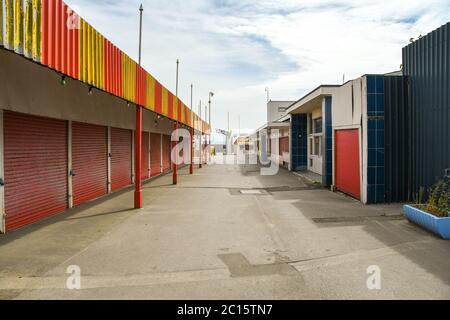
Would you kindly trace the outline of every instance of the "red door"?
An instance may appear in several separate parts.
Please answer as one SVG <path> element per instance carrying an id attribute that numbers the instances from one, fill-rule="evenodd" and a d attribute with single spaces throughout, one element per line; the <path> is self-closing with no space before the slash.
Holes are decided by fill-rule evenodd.
<path id="1" fill-rule="evenodd" d="M 74 122 L 72 125 L 72 162 L 73 176 L 72 180 L 73 188 L 73 204 L 76 206 L 106 195 L 108 191 L 107 184 L 107 127 Z"/>
<path id="2" fill-rule="evenodd" d="M 8 112 L 4 112 L 4 168 L 5 192 L 6 230 L 10 231 L 39 220 L 65 211 L 68 207 L 67 140 L 67 121 L 62 121 Z"/>
<path id="3" fill-rule="evenodd" d="M 289 153 L 289 137 L 281 137 L 279 140 L 280 156 L 283 156 L 284 154 L 285 153 Z"/>
<path id="4" fill-rule="evenodd" d="M 114 191 L 128 186 L 132 184 L 132 131 L 124 129 L 111 128 L 111 175 L 112 191 Z"/>
<path id="5" fill-rule="evenodd" d="M 167 135 L 163 135 L 162 137 L 163 141 L 162 143 L 163 149 L 163 172 L 166 173 L 170 171 L 171 169 L 171 137 Z"/>
<path id="6" fill-rule="evenodd" d="M 141 168 L 141 176 L 144 180 L 149 178 L 149 146 L 150 140 L 149 142 L 150 137 L 148 132 L 143 132 L 142 135 L 142 147 Z"/>
<path id="7" fill-rule="evenodd" d="M 151 176 L 153 177 L 161 174 L 161 134 L 151 133 L 151 150 L 150 148 L 151 156 Z"/>
<path id="8" fill-rule="evenodd" d="M 342 130 L 336 131 L 336 140 L 335 144 L 336 148 L 336 172 L 335 174 L 336 186 L 339 190 L 352 196 L 358 199 L 361 199 L 360 165 L 359 140 L 359 130 Z"/>

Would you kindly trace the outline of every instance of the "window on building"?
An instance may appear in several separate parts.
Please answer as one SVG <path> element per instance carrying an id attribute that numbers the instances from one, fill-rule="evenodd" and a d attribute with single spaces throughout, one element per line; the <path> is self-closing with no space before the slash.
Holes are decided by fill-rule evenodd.
<path id="1" fill-rule="evenodd" d="M 279 107 L 278 110 L 279 113 L 285 113 L 286 112 L 288 108 L 284 107 Z"/>
<path id="2" fill-rule="evenodd" d="M 313 133 L 315 134 L 319 134 L 323 132 L 323 127 L 322 122 L 323 124 L 323 120 L 322 118 L 318 118 L 313 120 Z"/>
<path id="3" fill-rule="evenodd" d="M 314 140 L 314 155 L 319 156 L 321 156 L 321 139 L 323 138 L 319 137 L 315 137 Z"/>

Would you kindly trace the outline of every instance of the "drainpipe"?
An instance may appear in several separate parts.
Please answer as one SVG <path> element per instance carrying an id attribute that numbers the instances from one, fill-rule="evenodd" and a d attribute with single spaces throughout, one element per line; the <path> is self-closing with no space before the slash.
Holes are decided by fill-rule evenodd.
<path id="1" fill-rule="evenodd" d="M 178 181 L 178 168 L 177 164 L 178 158 L 178 136 L 176 133 L 176 138 L 175 136 L 176 141 L 172 141 L 172 150 L 176 151 L 175 152 L 174 158 L 173 161 L 173 185 L 177 185 Z M 174 131 L 175 133 L 178 129 L 178 123 L 176 120 L 174 123 Z"/>
<path id="2" fill-rule="evenodd" d="M 140 209 L 143 207 L 142 188 L 141 166 L 142 148 L 142 107 L 136 104 L 136 120 L 135 141 L 135 145 L 134 143 L 135 151 L 135 195 L 134 199 L 135 205 L 135 209 Z"/>
<path id="3" fill-rule="evenodd" d="M 194 130 L 195 129 L 191 128 L 191 133 L 190 150 L 190 174 L 192 175 L 194 173 L 193 162 L 193 152 L 194 134 Z"/>
<path id="4" fill-rule="evenodd" d="M 200 132 L 200 140 L 199 147 L 200 151 L 199 168 L 202 169 L 202 164 L 203 158 L 202 160 L 203 147 L 202 142 L 203 144 L 203 132 Z"/>

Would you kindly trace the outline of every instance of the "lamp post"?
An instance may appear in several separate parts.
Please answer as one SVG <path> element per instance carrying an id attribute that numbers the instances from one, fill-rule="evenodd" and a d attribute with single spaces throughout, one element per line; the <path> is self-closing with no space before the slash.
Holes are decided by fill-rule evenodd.
<path id="1" fill-rule="evenodd" d="M 178 181 L 178 166 L 177 164 L 179 152 L 178 147 L 178 135 L 176 135 L 175 139 L 177 140 L 172 143 L 172 148 L 175 149 L 175 158 L 173 162 L 173 185 L 177 185 Z M 176 61 L 176 97 L 178 100 L 178 93 L 179 73 L 179 65 L 180 63 L 178 58 Z M 174 130 L 175 134 L 178 129 L 178 122 L 176 119 L 174 122 Z"/>
<path id="2" fill-rule="evenodd" d="M 136 103 L 136 117 L 135 140 L 135 173 L 134 171 L 135 179 L 135 184 L 134 205 L 135 209 L 140 209 L 143 207 L 142 186 L 141 166 L 142 156 L 142 107 Z M 143 13 L 144 9 L 142 3 L 139 9 L 140 15 L 139 38 L 139 65 L 141 65 L 142 51 L 142 27 Z"/>
<path id="3" fill-rule="evenodd" d="M 191 176 L 194 172 L 193 165 L 193 155 L 194 137 L 194 133 L 193 114 L 193 84 L 191 84 L 191 99 L 190 103 L 191 111 L 191 132 L 190 151 L 190 172 Z"/>
<path id="4" fill-rule="evenodd" d="M 200 138 L 199 149 L 200 153 L 199 164 L 199 169 L 203 168 L 202 167 L 202 163 L 203 159 L 202 160 L 203 147 L 202 142 L 203 144 L 203 131 L 201 127 L 200 129 Z M 199 111 L 200 121 L 201 123 L 202 109 L 202 102 L 200 99 L 199 106 Z"/>
<path id="5" fill-rule="evenodd" d="M 209 147 L 208 158 L 210 162 L 211 153 L 212 149 L 211 147 L 212 137 L 212 132 L 211 115 L 211 98 L 214 97 L 214 93 L 212 92 L 210 92 L 209 95 L 209 102 L 208 100 L 209 106 L 209 125 L 210 129 L 209 140 Z"/>

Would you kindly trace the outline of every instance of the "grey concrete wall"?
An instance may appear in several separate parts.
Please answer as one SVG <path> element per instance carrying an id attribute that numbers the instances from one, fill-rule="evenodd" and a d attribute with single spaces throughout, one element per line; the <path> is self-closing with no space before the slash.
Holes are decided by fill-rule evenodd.
<path id="1" fill-rule="evenodd" d="M 293 104 L 295 102 L 293 101 L 270 101 L 267 105 L 267 122 L 269 123 L 274 122 L 285 116 L 288 112 L 279 112 L 279 108 L 286 108 Z"/>
<path id="2" fill-rule="evenodd" d="M 126 101 L 93 88 L 93 94 L 89 95 L 89 86 L 79 81 L 68 78 L 66 86 L 61 85 L 61 75 L 53 70 L 44 67 L 6 50 L 0 49 L 0 109 L 8 110 L 27 114 L 94 124 L 129 129 L 135 129 L 135 105 L 128 107 Z M 164 118 L 158 120 L 156 114 L 148 110 L 144 110 L 143 119 L 143 127 L 145 131 L 169 134 L 173 127 L 173 122 Z"/>

